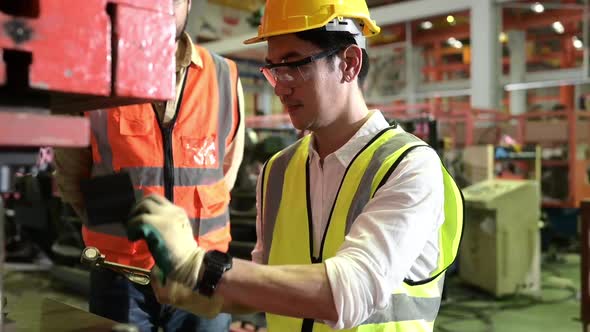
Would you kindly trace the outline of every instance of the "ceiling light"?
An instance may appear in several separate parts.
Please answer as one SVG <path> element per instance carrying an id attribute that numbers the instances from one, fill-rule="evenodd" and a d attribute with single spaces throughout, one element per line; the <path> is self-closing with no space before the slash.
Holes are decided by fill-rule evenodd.
<path id="1" fill-rule="evenodd" d="M 563 25 L 560 21 L 557 21 L 552 24 L 552 27 L 556 33 L 561 34 L 563 34 L 565 30 L 564 26 Z"/>
<path id="2" fill-rule="evenodd" d="M 576 36 L 573 36 L 572 39 L 573 46 L 577 49 L 582 49 L 584 45 L 583 46 L 583 42 Z"/>
<path id="3" fill-rule="evenodd" d="M 502 43 L 506 43 L 508 41 L 508 37 L 506 33 L 505 32 L 501 32 L 499 35 L 499 41 Z"/>
<path id="4" fill-rule="evenodd" d="M 454 25 L 456 23 L 455 18 L 453 15 L 448 15 L 446 19 L 449 24 Z"/>
<path id="5" fill-rule="evenodd" d="M 451 46 L 458 49 L 463 47 L 463 46 L 462 42 L 453 37 L 449 37 L 451 38 L 448 38 L 447 43 Z"/>
<path id="6" fill-rule="evenodd" d="M 545 9 L 542 3 L 537 2 L 531 5 L 531 10 L 536 13 L 543 13 Z"/>
<path id="7" fill-rule="evenodd" d="M 432 22 L 428 21 L 423 21 L 421 24 L 421 28 L 425 30 L 428 30 L 432 28 L 433 26 Z"/>

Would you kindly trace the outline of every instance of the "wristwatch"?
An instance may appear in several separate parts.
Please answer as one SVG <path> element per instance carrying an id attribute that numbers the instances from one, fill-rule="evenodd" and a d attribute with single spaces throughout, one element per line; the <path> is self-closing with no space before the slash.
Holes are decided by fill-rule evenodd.
<path id="1" fill-rule="evenodd" d="M 204 269 L 201 280 L 197 283 L 198 291 L 201 295 L 211 297 L 219 282 L 224 272 L 229 271 L 232 267 L 232 258 L 229 254 L 214 250 L 206 253 L 204 259 L 202 268 Z"/>

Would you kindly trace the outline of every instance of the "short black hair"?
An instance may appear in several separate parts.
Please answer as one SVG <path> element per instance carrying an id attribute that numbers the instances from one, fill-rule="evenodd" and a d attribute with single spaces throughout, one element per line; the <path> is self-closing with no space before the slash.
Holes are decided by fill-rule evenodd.
<path id="1" fill-rule="evenodd" d="M 347 47 L 351 45 L 356 45 L 356 42 L 352 34 L 347 32 L 335 31 L 327 31 L 324 27 L 294 33 L 297 37 L 303 40 L 308 41 L 324 50 Z M 362 63 L 358 78 L 359 87 L 362 87 L 368 73 L 370 65 L 368 55 L 366 49 L 362 48 Z M 327 59 L 332 59 L 337 55 L 333 55 Z"/>

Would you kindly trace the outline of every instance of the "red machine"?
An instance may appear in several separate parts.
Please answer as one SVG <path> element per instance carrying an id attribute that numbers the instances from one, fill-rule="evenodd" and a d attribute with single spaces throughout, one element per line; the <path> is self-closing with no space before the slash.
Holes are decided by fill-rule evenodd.
<path id="1" fill-rule="evenodd" d="M 23 88 L 26 82 L 31 89 L 42 94 L 54 92 L 109 97 L 110 101 L 114 98 L 126 98 L 162 100 L 172 98 L 174 91 L 174 45 L 175 27 L 171 1 L 161 0 L 99 0 L 87 1 L 65 0 L 3 1 L 0 10 L 0 23 L 4 28 L 0 36 L 0 46 L 8 63 L 0 64 L 0 86 L 17 84 L 17 88 Z M 28 74 L 24 81 L 22 76 L 27 70 Z M 28 59 L 30 64 L 22 63 Z"/>
<path id="2" fill-rule="evenodd" d="M 175 29 L 172 2 L 165 0 L 95 0 L 90 2 L 73 0 L 23 0 L 0 2 L 0 51 L 4 61 L 0 63 L 0 109 L 3 112 L 1 122 L 0 146 L 84 146 L 88 144 L 88 127 L 83 119 L 68 119 L 18 114 L 16 113 L 48 113 L 48 108 L 65 113 L 150 100 L 167 100 L 174 96 L 174 43 Z"/>
<path id="3" fill-rule="evenodd" d="M 19 0 L 15 1 L 0 1 L 0 121 L 0 193 L 11 190 L 12 168 L 34 164 L 40 146 L 81 147 L 89 145 L 90 129 L 87 121 L 84 117 L 51 116 L 49 110 L 62 113 L 73 113 L 113 106 L 173 98 L 175 91 L 175 23 L 172 0 Z M 4 261 L 3 227 L 3 205 L 0 199 L 0 272 Z M 0 299 L 2 299 L 2 280 L 0 275 Z M 4 326 L 0 315 L 0 332 Z M 4 304 L 0 300 L 0 313 Z"/>

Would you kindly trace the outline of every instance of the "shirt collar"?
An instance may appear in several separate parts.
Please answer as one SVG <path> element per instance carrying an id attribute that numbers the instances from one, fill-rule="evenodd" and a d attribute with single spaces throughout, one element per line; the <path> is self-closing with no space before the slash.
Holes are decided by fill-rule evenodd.
<path id="1" fill-rule="evenodd" d="M 202 59 L 200 55 L 190 37 L 187 32 L 184 32 L 180 39 L 178 43 L 178 47 L 176 51 L 176 71 L 178 72 L 182 68 L 188 67 L 191 63 L 195 65 L 199 68 L 203 67 Z"/>
<path id="2" fill-rule="evenodd" d="M 333 153 L 326 157 L 326 159 L 332 156 L 336 157 L 344 167 L 347 167 L 357 153 L 369 142 L 371 138 L 384 129 L 390 126 L 387 121 L 379 110 L 371 110 L 370 116 L 360 129 L 354 134 L 352 138 L 339 149 Z M 312 158 L 320 158 L 314 147 L 313 140 L 313 135 L 310 144 L 310 154 Z"/>

